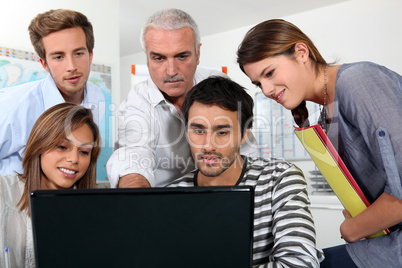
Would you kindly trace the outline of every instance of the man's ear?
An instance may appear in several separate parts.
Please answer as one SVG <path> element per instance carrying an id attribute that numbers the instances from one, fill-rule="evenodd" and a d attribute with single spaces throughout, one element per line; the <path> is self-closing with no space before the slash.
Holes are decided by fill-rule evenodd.
<path id="1" fill-rule="evenodd" d="M 250 129 L 247 129 L 243 135 L 242 139 L 241 140 L 241 144 L 244 144 L 246 141 L 250 133 Z"/>
<path id="2" fill-rule="evenodd" d="M 90 54 L 90 64 L 92 64 L 93 56 L 93 50 Z"/>
<path id="3" fill-rule="evenodd" d="M 200 43 L 198 46 L 198 53 L 197 58 L 198 56 L 197 61 L 197 66 L 200 62 L 200 49 L 202 44 Z"/>
<path id="4" fill-rule="evenodd" d="M 50 72 L 45 60 L 44 60 L 41 58 L 39 58 L 39 60 L 43 68 L 48 72 Z"/>
<path id="5" fill-rule="evenodd" d="M 307 62 L 307 61 L 309 58 L 309 50 L 305 43 L 301 42 L 297 43 L 296 42 L 294 49 L 294 55 L 295 59 L 300 61 L 303 63 Z"/>

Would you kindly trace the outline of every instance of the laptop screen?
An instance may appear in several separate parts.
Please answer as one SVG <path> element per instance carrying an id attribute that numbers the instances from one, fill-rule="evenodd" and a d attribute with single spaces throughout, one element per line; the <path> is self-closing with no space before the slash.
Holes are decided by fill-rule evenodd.
<path id="1" fill-rule="evenodd" d="M 254 196 L 253 188 L 246 186 L 229 187 L 150 188 L 144 189 L 102 189 L 80 190 L 39 190 L 31 193 L 30 202 L 36 263 L 37 268 L 54 267 L 200 267 L 252 267 L 252 251 Z"/>

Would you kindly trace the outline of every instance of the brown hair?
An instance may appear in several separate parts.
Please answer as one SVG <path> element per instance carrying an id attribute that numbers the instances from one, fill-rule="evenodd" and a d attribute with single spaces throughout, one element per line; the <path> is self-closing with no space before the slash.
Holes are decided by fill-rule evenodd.
<path id="1" fill-rule="evenodd" d="M 98 157 L 100 153 L 100 136 L 98 128 L 93 119 L 91 110 L 85 108 L 79 105 L 71 103 L 60 103 L 48 109 L 38 118 L 33 127 L 27 142 L 22 164 L 24 170 L 24 174 L 18 174 L 19 178 L 25 182 L 24 191 L 18 205 L 21 211 L 27 208 L 29 214 L 29 195 L 31 191 L 40 189 L 41 167 L 41 155 L 47 151 L 56 148 L 66 137 L 69 133 L 84 125 L 88 125 L 92 132 L 94 137 L 94 146 L 91 152 L 91 160 L 87 171 L 80 180 L 75 183 L 76 187 L 80 189 L 94 188 L 96 181 L 96 166 Z"/>
<path id="2" fill-rule="evenodd" d="M 42 38 L 54 32 L 66 29 L 77 27 L 81 27 L 85 34 L 86 38 L 86 43 L 89 53 L 93 52 L 94 44 L 94 37 L 92 24 L 89 21 L 86 16 L 79 12 L 71 10 L 63 9 L 58 9 L 54 10 L 51 10 L 37 15 L 31 22 L 28 28 L 31 42 L 35 50 L 41 59 L 42 58 L 46 63 L 46 53 L 43 44 Z"/>
<path id="3" fill-rule="evenodd" d="M 274 19 L 265 21 L 255 26 L 248 31 L 238 49 L 237 54 L 237 61 L 241 70 L 244 72 L 244 65 L 260 61 L 269 57 L 284 55 L 293 58 L 296 44 L 302 42 L 309 48 L 309 58 L 311 58 L 316 74 L 318 74 L 320 66 L 327 66 L 326 62 L 308 36 L 303 33 L 298 27 L 284 20 L 278 19 Z M 308 125 L 308 112 L 306 106 L 306 102 L 302 101 L 299 106 L 292 110 L 292 114 L 296 123 L 301 127 Z"/>

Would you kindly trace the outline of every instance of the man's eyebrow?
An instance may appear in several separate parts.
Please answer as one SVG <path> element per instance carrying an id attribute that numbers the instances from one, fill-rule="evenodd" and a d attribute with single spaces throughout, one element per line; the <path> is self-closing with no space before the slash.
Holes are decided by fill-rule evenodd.
<path id="1" fill-rule="evenodd" d="M 150 54 L 150 56 L 159 56 L 164 57 L 164 55 L 163 54 L 151 51 Z"/>
<path id="2" fill-rule="evenodd" d="M 175 55 L 176 56 L 191 55 L 191 51 L 182 51 L 184 52 L 180 52 Z"/>
<path id="3" fill-rule="evenodd" d="M 87 47 L 81 47 L 74 49 L 74 52 L 83 50 L 87 50 Z"/>
<path id="4" fill-rule="evenodd" d="M 221 125 L 217 125 L 213 126 L 213 130 L 214 128 L 215 130 L 228 128 L 232 129 L 234 127 L 231 125 L 227 124 L 223 124 Z M 202 125 L 204 124 L 195 123 L 191 123 L 189 127 L 194 128 L 206 129 L 206 126 Z"/>
<path id="5" fill-rule="evenodd" d="M 62 51 L 54 51 L 50 53 L 49 52 L 49 56 L 57 55 L 61 55 L 66 53 Z"/>
<path id="6" fill-rule="evenodd" d="M 50 51 L 49 56 L 58 55 L 62 55 L 66 53 L 63 51 L 52 51 L 54 52 L 51 52 Z M 75 52 L 84 50 L 88 50 L 87 49 L 86 47 L 80 47 L 73 50 Z"/>
<path id="7" fill-rule="evenodd" d="M 202 124 L 196 123 L 192 123 L 188 126 L 194 128 L 200 128 L 205 129 L 206 127 Z"/>
<path id="8" fill-rule="evenodd" d="M 222 125 L 218 125 L 214 126 L 214 129 L 220 129 L 231 128 L 229 129 L 233 128 L 233 126 L 228 124 L 224 124 Z"/>
<path id="9" fill-rule="evenodd" d="M 182 51 L 184 52 L 180 52 L 176 54 L 175 53 L 175 57 L 180 56 L 191 55 L 191 51 Z M 163 54 L 151 51 L 150 54 L 150 56 L 154 56 L 165 57 L 165 55 Z"/>

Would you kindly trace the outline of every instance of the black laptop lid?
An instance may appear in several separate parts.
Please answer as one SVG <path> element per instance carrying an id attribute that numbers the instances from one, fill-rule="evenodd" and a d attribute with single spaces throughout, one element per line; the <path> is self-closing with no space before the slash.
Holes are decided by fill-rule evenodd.
<path id="1" fill-rule="evenodd" d="M 200 267 L 252 267 L 252 251 L 254 196 L 253 188 L 245 186 L 231 187 L 158 188 L 138 189 L 102 189 L 80 190 L 39 190 L 31 193 L 30 201 L 36 262 L 37 268 L 54 267 Z"/>

